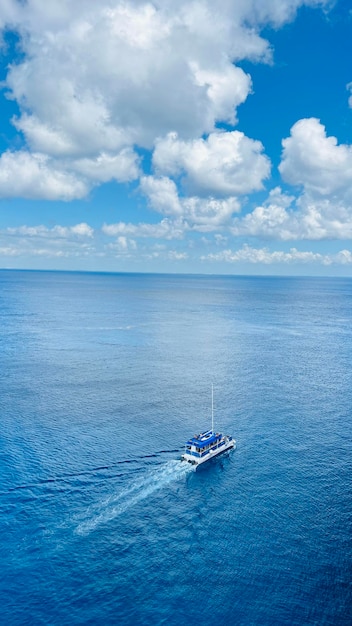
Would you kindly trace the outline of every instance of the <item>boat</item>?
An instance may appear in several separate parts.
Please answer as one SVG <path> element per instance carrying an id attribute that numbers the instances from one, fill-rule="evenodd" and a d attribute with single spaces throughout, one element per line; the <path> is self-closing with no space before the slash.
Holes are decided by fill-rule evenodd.
<path id="1" fill-rule="evenodd" d="M 211 430 L 195 435 L 188 440 L 185 445 L 185 450 L 180 459 L 197 466 L 206 462 L 223 453 L 236 447 L 236 441 L 231 435 L 225 435 L 214 430 L 213 390 L 213 384 L 212 387 L 212 426 Z"/>

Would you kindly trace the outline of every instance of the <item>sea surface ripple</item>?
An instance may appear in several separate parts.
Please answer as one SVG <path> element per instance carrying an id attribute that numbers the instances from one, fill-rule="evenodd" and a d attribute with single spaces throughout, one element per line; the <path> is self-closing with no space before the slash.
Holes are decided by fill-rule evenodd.
<path id="1" fill-rule="evenodd" d="M 0 544 L 1 548 L 0 623 L 6 625 L 94 626 L 175 625 L 204 622 L 216 626 L 285 626 L 351 626 L 352 493 L 351 488 L 352 456 L 352 280 L 346 279 L 142 275 L 0 271 L 0 348 L 2 353 L 0 451 Z M 196 470 L 179 460 L 185 439 L 211 425 L 211 383 L 214 387 L 216 428 L 236 437 L 237 449 Z"/>

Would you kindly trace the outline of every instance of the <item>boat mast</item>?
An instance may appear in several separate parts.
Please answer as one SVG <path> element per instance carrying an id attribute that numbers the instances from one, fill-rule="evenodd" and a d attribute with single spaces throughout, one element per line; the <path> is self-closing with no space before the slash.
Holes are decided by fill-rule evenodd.
<path id="1" fill-rule="evenodd" d="M 214 431 L 214 417 L 213 400 L 213 383 L 212 385 L 212 434 Z"/>

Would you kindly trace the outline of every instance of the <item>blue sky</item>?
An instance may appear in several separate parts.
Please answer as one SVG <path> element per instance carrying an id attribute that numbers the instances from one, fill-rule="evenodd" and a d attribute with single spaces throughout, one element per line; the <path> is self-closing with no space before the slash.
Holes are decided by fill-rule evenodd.
<path id="1" fill-rule="evenodd" d="M 1 46 L 0 189 L 0 268 L 257 274 L 352 275 L 352 8 L 348 0 L 202 0 L 156 1 L 84 0 L 74 3 L 64 0 L 3 0 L 0 7 Z"/>

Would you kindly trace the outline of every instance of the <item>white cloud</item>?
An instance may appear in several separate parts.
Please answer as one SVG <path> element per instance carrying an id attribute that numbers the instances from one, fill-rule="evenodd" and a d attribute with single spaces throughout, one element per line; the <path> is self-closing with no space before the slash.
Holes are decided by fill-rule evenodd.
<path id="1" fill-rule="evenodd" d="M 33 199 L 56 200 L 68 201 L 85 197 L 93 186 L 99 183 L 114 180 L 121 182 L 128 182 L 138 178 L 138 157 L 130 148 L 126 148 L 114 155 L 103 153 L 94 158 L 85 158 L 74 160 L 53 158 L 41 153 L 33 153 L 23 150 L 14 152 L 6 151 L 0 157 L 0 198 L 19 197 Z"/>
<path id="2" fill-rule="evenodd" d="M 81 0 L 77 3 L 66 0 L 3 0 L 0 5 L 0 27 L 9 26 L 19 32 L 23 56 L 9 67 L 5 82 L 9 95 L 19 104 L 19 115 L 12 121 L 25 138 L 27 149 L 0 155 L 0 197 L 21 197 L 68 201 L 85 197 L 94 186 L 110 181 L 129 182 L 141 177 L 140 189 L 148 199 L 150 207 L 164 217 L 158 224 L 112 224 L 103 226 L 103 234 L 116 237 L 119 248 L 133 245 L 134 237 L 180 239 L 189 231 L 210 232 L 230 228 L 233 234 L 289 239 L 351 237 L 352 165 L 351 146 L 339 146 L 335 138 L 326 136 L 325 129 L 316 119 L 299 120 L 283 143 L 283 156 L 280 171 L 286 182 L 303 187 L 304 193 L 297 202 L 279 191 L 272 192 L 267 201 L 243 218 L 237 217 L 241 207 L 239 197 L 261 189 L 270 172 L 270 160 L 264 155 L 262 144 L 237 131 L 218 132 L 219 121 L 236 124 L 238 109 L 252 91 L 252 78 L 237 65 L 243 58 L 270 64 L 272 55 L 270 45 L 261 35 L 261 29 L 269 24 L 277 28 L 292 19 L 300 6 L 327 7 L 331 0 L 218 0 L 216 6 L 209 0 L 154 0 Z M 80 224 L 67 232 L 63 226 L 35 236 L 52 238 L 93 237 L 89 225 Z M 142 164 L 136 151 L 138 147 L 153 149 L 154 176 L 141 176 Z"/>
<path id="3" fill-rule="evenodd" d="M 188 254 L 185 252 L 181 252 L 174 250 L 170 250 L 168 253 L 168 258 L 171 260 L 180 261 L 189 259 L 188 258 Z"/>
<path id="4" fill-rule="evenodd" d="M 24 225 L 17 227 L 0 229 L 0 256 L 5 257 L 19 257 L 26 258 L 30 257 L 61 258 L 75 258 L 93 256 L 97 253 L 94 240 L 94 229 L 86 223 L 82 222 L 69 227 L 56 224 L 51 229 L 43 225 L 31 226 Z"/>
<path id="5" fill-rule="evenodd" d="M 270 239 L 289 240 L 299 240 L 348 239 L 352 238 L 352 145 L 338 143 L 336 138 L 327 136 L 325 128 L 316 118 L 301 119 L 292 127 L 290 137 L 283 140 L 283 150 L 282 159 L 279 169 L 284 180 L 303 189 L 298 197 L 282 193 L 280 188 L 273 189 L 265 202 L 243 217 L 235 218 L 230 229 L 234 236 L 243 235 Z"/>
<path id="6" fill-rule="evenodd" d="M 331 257 L 335 260 L 332 262 L 337 263 L 343 265 L 352 263 L 352 252 L 349 250 L 344 249 L 346 250 L 341 250 L 340 252 L 335 255 L 331 255 Z"/>
<path id="7" fill-rule="evenodd" d="M 25 257 L 28 255 L 32 257 L 60 258 L 66 258 L 74 256 L 77 256 L 77 254 L 72 254 L 67 251 L 50 248 L 40 248 L 30 247 L 25 245 L 20 247 L 12 246 L 14 247 L 0 247 L 0 257 Z"/>
<path id="8" fill-rule="evenodd" d="M 241 69 L 232 65 L 232 45 L 233 29 L 238 33 L 237 58 L 246 58 L 248 36 L 245 28 L 241 27 L 242 15 L 234 16 L 224 0 L 215 14 L 208 2 L 179 2 L 177 7 L 167 3 L 127 2 L 104 0 L 99 3 L 82 0 L 77 7 L 65 1 L 60 8 L 56 2 L 51 2 L 52 8 L 46 9 L 43 2 L 29 0 L 22 7 L 18 5 L 12 20 L 23 36 L 22 44 L 26 57 L 24 61 L 10 68 L 6 81 L 12 95 L 20 104 L 22 112 L 15 125 L 24 132 L 31 149 L 53 155 L 93 155 L 99 152 L 118 150 L 124 145 L 138 144 L 150 148 L 155 137 L 176 129 L 185 138 L 213 130 L 216 120 L 234 118 L 234 109 L 247 98 L 250 88 L 250 80 Z M 250 55 L 265 58 L 267 45 L 258 35 L 250 40 Z"/>
<path id="9" fill-rule="evenodd" d="M 295 264 L 299 263 L 308 264 L 315 263 L 323 265 L 341 264 L 343 265 L 352 263 L 352 253 L 348 250 L 343 250 L 336 254 L 322 254 L 309 251 L 300 251 L 295 248 L 291 248 L 288 252 L 284 251 L 271 251 L 266 248 L 253 248 L 248 245 L 244 245 L 241 249 L 234 251 L 230 249 L 224 250 L 218 253 L 203 256 L 201 260 L 232 263 L 241 262 L 247 262 L 253 264 L 264 264 L 268 265 L 275 264 Z"/>
<path id="10" fill-rule="evenodd" d="M 348 104 L 351 109 L 352 107 L 352 82 L 351 82 L 346 85 L 346 89 L 350 92 L 350 95 L 348 99 Z"/>
<path id="11" fill-rule="evenodd" d="M 121 236 L 131 236 L 144 238 L 167 239 L 182 239 L 186 230 L 187 232 L 187 224 L 181 220 L 171 220 L 165 217 L 161 222 L 154 224 L 142 223 L 136 224 L 120 222 L 115 224 L 103 224 L 102 231 L 105 235 L 112 237 Z"/>
<path id="12" fill-rule="evenodd" d="M 276 188 L 270 192 L 268 199 L 261 206 L 257 206 L 252 212 L 240 218 L 235 218 L 230 229 L 231 233 L 236 236 L 247 236 L 258 237 L 266 239 L 295 240 L 352 239 L 352 208 L 336 199 L 317 197 L 309 193 L 305 193 L 297 199 L 283 193 L 280 188 Z"/>
<path id="13" fill-rule="evenodd" d="M 250 213 L 241 218 L 236 218 L 233 225 L 230 230 L 233 235 L 247 235 L 255 237 L 270 238 L 276 238 L 284 240 L 294 239 L 303 234 L 299 226 L 296 213 L 289 209 L 295 198 L 294 196 L 289 196 L 283 193 L 278 186 L 270 192 L 267 200 L 262 205 L 257 207 Z"/>
<path id="14" fill-rule="evenodd" d="M 301 2 L 301 0 L 268 0 L 264 2 L 261 0 L 255 0 L 249 4 L 248 9 L 251 15 L 250 21 L 259 24 L 265 24 L 270 23 L 277 27 L 281 26 L 285 23 L 293 19 L 298 8 L 303 5 L 314 7 L 322 7 L 331 5 L 335 0 L 308 0 Z"/>
<path id="15" fill-rule="evenodd" d="M 0 157 L 0 197 L 19 197 L 52 200 L 61 200 L 68 201 L 86 196 L 88 188 L 84 181 L 77 178 L 72 174 L 53 164 L 46 155 L 22 151 L 14 152 L 6 151 Z"/>
<path id="16" fill-rule="evenodd" d="M 268 23 L 278 26 L 293 18 L 297 8 L 304 4 L 315 6 L 327 4 L 329 0 L 245 0 L 218 0 L 215 11 L 211 0 L 180 0 L 176 3 L 169 0 L 151 2 L 140 0 L 83 0 L 74 3 L 67 0 L 28 0 L 22 3 L 15 0 L 3 0 L 0 7 L 0 26 L 7 24 L 20 32 L 24 58 L 18 64 L 10 66 L 6 81 L 12 97 L 20 104 L 21 112 L 15 124 L 23 131 L 32 150 L 52 155 L 93 157 L 102 152 L 111 152 L 134 143 L 151 148 L 156 137 L 175 130 L 183 138 L 193 138 L 212 131 L 217 121 L 235 121 L 236 109 L 246 98 L 250 90 L 250 78 L 233 63 L 246 58 L 266 62 L 270 60 L 271 52 L 267 41 L 260 36 L 260 29 Z"/>
<path id="17" fill-rule="evenodd" d="M 0 256 L 8 257 L 9 256 L 11 257 L 20 256 L 23 252 L 20 248 L 13 246 L 0 246 Z"/>
<path id="18" fill-rule="evenodd" d="M 197 230 L 201 232 L 210 232 L 217 228 L 220 228 L 230 223 L 234 213 L 240 211 L 240 206 L 236 197 L 229 197 L 224 199 L 208 198 L 203 199 L 196 196 L 182 199 L 183 213 L 184 218 L 193 230 Z"/>
<path id="19" fill-rule="evenodd" d="M 162 214 L 171 216 L 180 217 L 183 212 L 182 206 L 178 196 L 177 184 L 169 178 L 163 177 L 146 176 L 141 178 L 140 185 L 141 190 L 148 198 L 153 208 Z"/>
<path id="20" fill-rule="evenodd" d="M 290 137 L 283 140 L 283 154 L 279 169 L 284 180 L 291 184 L 302 187 L 302 192 L 297 198 L 282 193 L 279 188 L 274 189 L 264 203 L 242 218 L 235 219 L 231 232 L 235 235 L 244 235 L 285 240 L 297 240 L 348 239 L 352 237 L 352 146 L 345 144 L 339 145 L 336 138 L 327 136 L 324 126 L 315 118 L 300 120 L 292 127 Z"/>
<path id="21" fill-rule="evenodd" d="M 126 148 L 115 154 L 100 153 L 96 158 L 83 158 L 72 162 L 72 168 L 92 181 L 103 182 L 107 182 L 110 180 L 115 180 L 119 182 L 129 182 L 139 177 L 139 172 L 138 163 L 139 159 L 136 153 L 131 148 Z"/>
<path id="22" fill-rule="evenodd" d="M 330 196 L 337 193 L 341 199 L 345 196 L 352 199 L 352 145 L 338 145 L 336 137 L 326 135 L 325 127 L 315 118 L 299 120 L 291 129 L 291 136 L 283 141 L 283 155 L 279 169 L 284 180 L 294 185 L 302 185 L 306 191 L 319 196 Z"/>
<path id="23" fill-rule="evenodd" d="M 137 243 L 133 240 L 121 235 L 117 237 L 116 242 L 108 244 L 108 249 L 115 251 L 118 255 L 122 255 L 126 256 L 129 255 L 137 249 Z"/>
<path id="24" fill-rule="evenodd" d="M 261 143 L 248 138 L 240 131 L 211 133 L 207 139 L 196 139 L 192 141 L 183 141 L 179 139 L 176 133 L 169 133 L 166 138 L 157 140 L 153 156 L 153 163 L 157 171 L 163 174 L 174 176 L 184 175 L 184 182 L 188 191 L 195 195 L 211 195 L 217 197 L 244 194 L 261 189 L 263 185 L 263 180 L 269 176 L 270 170 L 270 160 L 262 154 L 263 148 Z"/>
<path id="25" fill-rule="evenodd" d="M 225 224 L 230 222 L 233 213 L 238 212 L 240 208 L 238 201 L 235 197 L 231 197 L 220 199 L 210 197 L 206 198 L 201 198 L 197 196 L 183 197 L 179 197 L 175 182 L 166 177 L 159 177 L 150 176 L 141 178 L 141 191 L 148 197 L 151 207 L 164 215 L 171 216 L 185 221 L 189 229 L 204 231 L 210 231 Z"/>
<path id="26" fill-rule="evenodd" d="M 84 237 L 88 237 L 90 238 L 92 237 L 94 233 L 94 229 L 91 227 L 86 223 L 80 223 L 74 226 L 70 227 L 69 226 L 69 231 L 76 235 Z"/>
<path id="27" fill-rule="evenodd" d="M 214 119 L 218 119 L 233 124 L 237 123 L 236 112 L 236 108 L 245 101 L 251 90 L 251 80 L 249 75 L 245 74 L 242 69 L 226 63 L 221 73 L 212 69 L 202 69 L 196 62 L 190 62 L 190 68 L 194 75 L 195 84 L 206 89 L 208 99 L 212 104 Z"/>
<path id="28" fill-rule="evenodd" d="M 92 238 L 94 233 L 94 229 L 86 223 L 80 223 L 73 226 L 69 227 L 59 225 L 49 228 L 43 225 L 34 226 L 30 227 L 25 225 L 18 227 L 10 227 L 0 232 L 0 234 L 7 234 L 13 236 L 18 236 L 42 238 L 65 238 L 76 237 L 74 236 Z"/>

